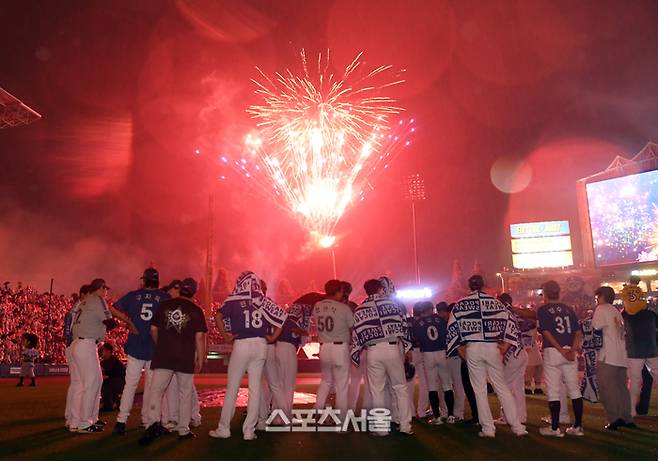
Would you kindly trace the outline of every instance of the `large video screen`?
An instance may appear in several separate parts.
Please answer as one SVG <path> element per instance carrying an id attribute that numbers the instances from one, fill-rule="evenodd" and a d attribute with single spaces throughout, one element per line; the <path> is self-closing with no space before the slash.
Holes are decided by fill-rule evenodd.
<path id="1" fill-rule="evenodd" d="M 598 266 L 618 265 L 658 260 L 658 170 L 646 172 L 587 184 L 586 187 L 595 261 Z"/>

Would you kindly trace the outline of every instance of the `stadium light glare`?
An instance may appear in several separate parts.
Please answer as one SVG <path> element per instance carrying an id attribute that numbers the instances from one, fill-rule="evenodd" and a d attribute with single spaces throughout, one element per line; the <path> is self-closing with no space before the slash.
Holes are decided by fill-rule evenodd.
<path id="1" fill-rule="evenodd" d="M 399 299 L 412 300 L 428 299 L 432 298 L 433 294 L 432 289 L 428 287 L 416 287 L 414 288 L 406 288 L 397 290 L 396 294 Z"/>

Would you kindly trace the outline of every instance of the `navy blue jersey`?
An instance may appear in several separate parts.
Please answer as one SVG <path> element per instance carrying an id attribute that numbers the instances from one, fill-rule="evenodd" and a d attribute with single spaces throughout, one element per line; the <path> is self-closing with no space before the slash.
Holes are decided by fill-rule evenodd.
<path id="1" fill-rule="evenodd" d="M 447 321 L 443 319 L 437 314 L 430 315 L 432 316 L 418 318 L 414 317 L 411 321 L 412 333 L 414 346 L 419 348 L 421 352 L 430 352 L 446 350 Z"/>
<path id="2" fill-rule="evenodd" d="M 301 336 L 293 332 L 293 328 L 298 328 L 291 319 L 287 319 L 283 326 L 282 331 L 277 341 L 286 342 L 292 344 L 298 348 L 301 344 Z"/>
<path id="3" fill-rule="evenodd" d="M 232 335 L 235 335 L 235 339 L 242 339 L 256 337 L 265 337 L 270 331 L 271 325 L 266 319 L 261 310 L 255 306 L 248 300 L 234 300 L 225 302 L 219 311 L 225 319 L 229 321 Z"/>
<path id="4" fill-rule="evenodd" d="M 158 309 L 161 302 L 170 298 L 165 292 L 158 290 L 142 289 L 130 292 L 125 295 L 115 303 L 115 307 L 129 317 L 139 332 L 137 335 L 130 333 L 124 347 L 125 353 L 139 360 L 151 360 L 153 352 L 153 342 L 150 333 L 150 329 L 151 321 Z"/>
<path id="5" fill-rule="evenodd" d="M 553 303 L 540 306 L 537 312 L 538 328 L 539 332 L 549 331 L 562 347 L 572 345 L 575 335 L 580 329 L 577 316 L 572 308 L 562 303 Z M 545 337 L 543 343 L 543 348 L 553 347 Z"/>

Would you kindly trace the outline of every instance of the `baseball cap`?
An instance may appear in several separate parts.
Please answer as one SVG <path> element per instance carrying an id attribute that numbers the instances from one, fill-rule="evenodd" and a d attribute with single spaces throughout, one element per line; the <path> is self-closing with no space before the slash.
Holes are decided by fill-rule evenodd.
<path id="1" fill-rule="evenodd" d="M 90 285 L 90 292 L 93 292 L 101 288 L 105 288 L 109 290 L 110 288 L 111 287 L 107 286 L 105 280 L 101 278 L 97 278 L 92 281 Z"/>
<path id="2" fill-rule="evenodd" d="M 151 267 L 144 270 L 143 275 L 141 278 L 146 281 L 150 281 L 157 282 L 159 281 L 159 274 L 158 272 L 155 268 Z"/>
<path id="3" fill-rule="evenodd" d="M 165 291 L 167 291 L 173 288 L 181 290 L 181 285 L 182 284 L 181 280 L 175 279 L 174 279 L 167 285 L 162 288 Z"/>
<path id="4" fill-rule="evenodd" d="M 197 282 L 192 278 L 185 278 L 181 283 L 181 295 L 189 297 L 193 296 L 196 293 L 197 289 Z"/>

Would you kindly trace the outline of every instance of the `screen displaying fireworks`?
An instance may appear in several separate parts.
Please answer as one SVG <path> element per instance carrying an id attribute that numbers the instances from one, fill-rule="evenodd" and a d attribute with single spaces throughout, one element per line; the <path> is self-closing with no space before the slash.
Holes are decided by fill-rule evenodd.
<path id="1" fill-rule="evenodd" d="M 367 71 L 360 54 L 338 75 L 331 72 L 329 56 L 320 54 L 311 64 L 302 50 L 299 73 L 289 70 L 269 76 L 259 70 L 261 78 L 252 80 L 256 86 L 255 94 L 263 100 L 246 111 L 257 121 L 256 130 L 245 137 L 245 151 L 239 160 L 222 156 L 221 160 L 286 209 L 307 230 L 318 245 L 325 247 L 334 239 L 333 233 L 336 225 L 350 204 L 362 200 L 366 191 L 371 188 L 378 174 L 387 169 L 393 157 L 401 148 L 410 144 L 409 135 L 415 131 L 413 119 L 398 119 L 402 110 L 393 99 L 385 95 L 387 89 L 404 82 L 387 64 Z"/>
<path id="2" fill-rule="evenodd" d="M 642 173 L 586 184 L 590 220 L 595 257 L 595 261 L 600 266 L 653 261 L 658 260 L 658 171 L 651 171 Z"/>

